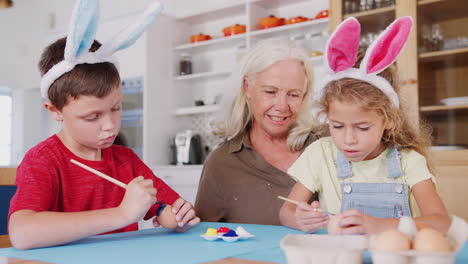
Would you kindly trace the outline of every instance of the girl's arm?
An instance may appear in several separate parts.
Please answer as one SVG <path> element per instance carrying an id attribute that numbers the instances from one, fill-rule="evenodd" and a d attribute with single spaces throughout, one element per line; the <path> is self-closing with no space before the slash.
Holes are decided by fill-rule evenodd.
<path id="1" fill-rule="evenodd" d="M 420 223 L 429 224 L 443 233 L 447 232 L 450 226 L 451 222 L 450 218 L 446 209 L 440 197 L 436 191 L 434 187 L 433 182 L 429 179 L 417 183 L 413 186 L 412 191 L 418 206 L 421 216 L 415 218 L 415 223 Z"/>
<path id="2" fill-rule="evenodd" d="M 297 182 L 292 189 L 288 197 L 290 199 L 300 202 L 299 206 L 289 202 L 284 202 L 280 210 L 279 215 L 280 221 L 282 225 L 311 233 L 316 231 L 319 228 L 328 224 L 328 216 L 321 212 L 314 210 L 320 207 L 318 202 L 313 202 L 311 206 L 307 203 L 314 194 L 301 183 Z"/>

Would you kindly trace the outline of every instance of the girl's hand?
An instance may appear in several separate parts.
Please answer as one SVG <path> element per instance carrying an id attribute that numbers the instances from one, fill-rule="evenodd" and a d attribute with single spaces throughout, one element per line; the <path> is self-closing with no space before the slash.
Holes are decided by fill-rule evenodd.
<path id="1" fill-rule="evenodd" d="M 200 218 L 196 216 L 193 206 L 193 205 L 182 198 L 178 198 L 174 203 L 172 206 L 173 213 L 177 214 L 176 215 L 176 221 L 178 222 L 178 226 L 175 230 L 178 232 L 183 232 L 192 227 L 196 225 L 200 222 Z"/>
<path id="2" fill-rule="evenodd" d="M 385 229 L 383 226 L 384 222 L 384 219 L 377 218 L 366 214 L 356 209 L 352 209 L 344 211 L 341 215 L 344 217 L 337 224 L 342 228 L 341 235 L 357 234 L 362 234 L 366 235 L 371 234 L 375 234 L 379 233 Z"/>
<path id="3" fill-rule="evenodd" d="M 151 206 L 156 203 L 156 196 L 157 190 L 153 186 L 153 181 L 150 179 L 146 179 L 142 176 L 138 176 L 131 181 L 128 185 L 123 199 L 119 207 L 121 209 L 123 216 L 128 219 L 129 223 L 137 222 L 142 219 L 148 211 Z"/>
<path id="4" fill-rule="evenodd" d="M 329 216 L 318 210 L 320 207 L 319 202 L 315 201 L 310 205 L 308 203 L 302 202 L 297 205 L 295 213 L 295 218 L 300 230 L 304 232 L 311 233 L 316 232 L 319 228 L 328 224 L 328 217 Z"/>

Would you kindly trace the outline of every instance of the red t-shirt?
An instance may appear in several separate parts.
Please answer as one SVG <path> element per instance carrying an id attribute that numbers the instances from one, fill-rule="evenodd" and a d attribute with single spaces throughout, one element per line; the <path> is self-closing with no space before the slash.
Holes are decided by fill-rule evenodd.
<path id="1" fill-rule="evenodd" d="M 139 158 L 131 149 L 114 145 L 102 150 L 102 161 L 91 161 L 82 159 L 72 153 L 61 141 L 57 136 L 53 135 L 28 151 L 17 170 L 16 180 L 17 190 L 11 201 L 8 217 L 13 213 L 19 210 L 24 210 L 64 212 L 78 212 L 117 207 L 121 202 L 125 193 L 124 189 L 70 162 L 70 159 L 74 159 L 122 182 L 127 184 L 137 176 L 143 176 L 147 179 L 152 179 L 157 192 L 157 200 L 163 203 L 172 205 L 180 196 L 154 174 Z M 126 227 L 111 232 L 113 233 L 138 230 L 138 224 L 134 223 Z M 160 204 L 155 204 L 148 212 L 144 219 L 152 218 Z"/>

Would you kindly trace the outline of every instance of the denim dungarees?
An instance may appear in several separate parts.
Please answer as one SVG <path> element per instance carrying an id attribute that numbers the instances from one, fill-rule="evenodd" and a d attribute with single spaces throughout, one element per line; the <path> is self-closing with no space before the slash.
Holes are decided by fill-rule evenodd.
<path id="1" fill-rule="evenodd" d="M 368 215 L 380 218 L 398 218 L 402 216 L 411 216 L 409 205 L 408 185 L 400 183 L 341 183 L 340 186 L 342 197 L 341 212 L 350 209 L 357 209 Z M 396 178 L 402 176 L 403 173 L 400 162 L 400 153 L 394 146 L 387 155 L 387 169 L 389 178 Z M 340 151 L 338 151 L 336 163 L 338 180 L 344 179 L 352 176 L 351 164 Z"/>

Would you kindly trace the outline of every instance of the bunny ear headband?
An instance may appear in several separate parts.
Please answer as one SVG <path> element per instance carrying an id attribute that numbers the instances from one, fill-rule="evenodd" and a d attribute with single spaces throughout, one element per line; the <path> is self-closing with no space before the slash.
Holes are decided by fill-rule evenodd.
<path id="1" fill-rule="evenodd" d="M 353 17 L 348 18 L 341 23 L 329 39 L 326 46 L 325 62 L 326 68 L 326 73 L 324 78 L 317 90 L 316 99 L 320 100 L 323 94 L 326 85 L 332 81 L 344 78 L 352 78 L 365 81 L 373 85 L 385 93 L 389 98 L 394 107 L 399 108 L 399 100 L 395 91 L 389 82 L 383 78 L 377 75 L 388 67 L 394 62 L 407 41 L 413 22 L 412 18 L 407 16 L 398 19 L 388 26 L 368 48 L 359 68 L 352 68 L 357 59 L 361 29 L 359 22 Z"/>
<path id="2" fill-rule="evenodd" d="M 99 13 L 99 0 L 77 0 L 71 17 L 64 55 L 64 60 L 53 66 L 41 79 L 41 94 L 43 98 L 48 98 L 48 90 L 55 80 L 59 78 L 64 74 L 74 69 L 77 64 L 92 64 L 106 62 L 111 62 L 117 67 L 117 61 L 113 54 L 118 51 L 127 48 L 135 42 L 160 13 L 162 9 L 162 4 L 158 2 L 153 2 L 137 20 L 108 41 L 103 44 L 99 49 L 94 52 L 88 52 L 94 41 L 97 29 Z"/>

